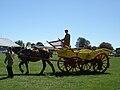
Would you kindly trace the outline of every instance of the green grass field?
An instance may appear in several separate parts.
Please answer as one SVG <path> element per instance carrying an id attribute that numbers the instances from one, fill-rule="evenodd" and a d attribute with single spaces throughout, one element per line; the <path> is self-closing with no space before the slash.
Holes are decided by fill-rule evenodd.
<path id="1" fill-rule="evenodd" d="M 47 67 L 44 73 L 46 74 L 42 76 L 38 75 L 38 74 L 42 68 L 42 64 L 41 61 L 37 62 L 30 62 L 29 64 L 30 74 L 28 75 L 21 74 L 18 67 L 19 61 L 16 56 L 14 61 L 13 70 L 15 75 L 13 79 L 6 78 L 7 74 L 6 68 L 6 64 L 4 64 L 4 60 L 5 56 L 2 54 L 0 54 L 0 90 L 120 90 L 120 57 L 111 57 L 110 60 L 110 66 L 104 74 L 90 74 L 72 75 L 64 75 L 58 74 L 51 76 L 50 77 L 51 69 L 50 67 L 47 63 Z M 55 61 L 52 61 L 53 65 L 54 64 L 56 71 L 57 72 L 59 72 L 59 69 L 58 69 Z M 22 67 L 25 69 L 25 66 Z M 58 57 L 53 57 L 56 58 Z"/>

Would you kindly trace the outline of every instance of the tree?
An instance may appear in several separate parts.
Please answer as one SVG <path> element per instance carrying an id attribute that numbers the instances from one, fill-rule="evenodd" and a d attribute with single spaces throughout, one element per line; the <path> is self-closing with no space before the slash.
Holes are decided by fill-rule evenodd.
<path id="1" fill-rule="evenodd" d="M 15 41 L 15 43 L 23 47 L 24 47 L 25 44 L 24 44 L 22 40 L 17 40 L 19 41 Z"/>
<path id="2" fill-rule="evenodd" d="M 36 45 L 40 46 L 44 46 L 42 42 L 37 42 Z"/>
<path id="3" fill-rule="evenodd" d="M 26 45 L 27 48 L 31 48 L 31 42 L 27 42 Z"/>
<path id="4" fill-rule="evenodd" d="M 32 42 L 31 47 L 34 47 L 35 45 L 35 43 L 33 43 Z"/>
<path id="5" fill-rule="evenodd" d="M 82 48 L 90 45 L 90 41 L 82 37 L 79 37 L 77 40 L 76 45 L 75 45 L 77 49 L 81 49 Z"/>
<path id="6" fill-rule="evenodd" d="M 92 50 L 95 50 L 99 47 L 94 46 L 92 46 Z"/>
<path id="7" fill-rule="evenodd" d="M 112 50 L 113 50 L 113 48 L 111 44 L 107 42 L 102 42 L 99 46 L 99 48 L 106 48 Z"/>

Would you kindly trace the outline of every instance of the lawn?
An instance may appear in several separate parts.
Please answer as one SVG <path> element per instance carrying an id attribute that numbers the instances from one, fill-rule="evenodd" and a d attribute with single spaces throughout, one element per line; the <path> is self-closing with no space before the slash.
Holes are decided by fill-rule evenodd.
<path id="1" fill-rule="evenodd" d="M 16 57 L 14 61 L 13 70 L 15 75 L 13 79 L 6 78 L 7 74 L 6 68 L 6 64 L 4 64 L 4 60 L 5 56 L 6 55 L 0 54 L 0 90 L 36 90 L 120 90 L 120 57 L 111 57 L 110 60 L 110 66 L 104 74 L 95 74 L 89 73 L 91 74 L 72 75 L 65 75 L 58 73 L 57 74 L 52 76 L 50 75 L 51 71 L 51 69 L 49 65 L 47 63 L 47 67 L 44 73 L 46 74 L 44 75 L 38 75 L 42 67 L 42 65 L 41 61 L 37 62 L 30 62 L 29 64 L 30 74 L 28 75 L 21 74 L 18 67 L 19 61 L 19 60 L 16 55 Z M 59 69 L 58 69 L 55 61 L 52 61 L 53 65 L 54 64 L 56 71 L 56 72 L 60 72 Z M 25 68 L 25 66 L 21 66 L 24 68 Z M 58 57 L 54 57 L 54 59 L 56 58 Z"/>

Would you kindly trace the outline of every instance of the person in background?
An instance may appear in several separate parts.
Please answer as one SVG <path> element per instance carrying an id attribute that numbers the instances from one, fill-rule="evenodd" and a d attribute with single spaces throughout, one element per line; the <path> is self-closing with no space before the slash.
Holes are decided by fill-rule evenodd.
<path id="1" fill-rule="evenodd" d="M 12 68 L 13 62 L 13 56 L 12 58 L 13 54 L 12 56 L 13 51 L 12 53 L 12 48 L 10 47 L 9 46 L 7 50 L 9 51 L 6 53 L 6 57 L 4 62 L 6 65 L 6 61 L 8 63 L 6 68 L 7 68 L 8 75 L 7 78 L 13 78 L 14 77 Z"/>
<path id="2" fill-rule="evenodd" d="M 65 30 L 66 35 L 65 36 L 62 40 L 64 44 L 64 47 L 70 47 L 70 33 L 69 35 L 68 30 Z"/>

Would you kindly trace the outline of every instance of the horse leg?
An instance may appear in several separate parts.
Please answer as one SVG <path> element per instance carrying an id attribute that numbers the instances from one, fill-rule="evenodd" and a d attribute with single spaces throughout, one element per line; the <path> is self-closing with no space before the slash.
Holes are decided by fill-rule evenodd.
<path id="1" fill-rule="evenodd" d="M 25 63 L 26 69 L 27 70 L 25 74 L 29 74 L 28 64 L 27 60 Z"/>
<path id="2" fill-rule="evenodd" d="M 55 70 L 53 64 L 48 60 L 44 60 L 51 66 L 52 70 L 52 74 L 55 74 Z"/>
<path id="3" fill-rule="evenodd" d="M 43 59 L 42 61 L 43 67 L 40 73 L 42 75 L 46 67 L 46 63 Z"/>
<path id="4" fill-rule="evenodd" d="M 22 65 L 25 63 L 21 61 L 19 64 L 19 69 L 23 74 L 24 71 L 21 66 Z"/>

